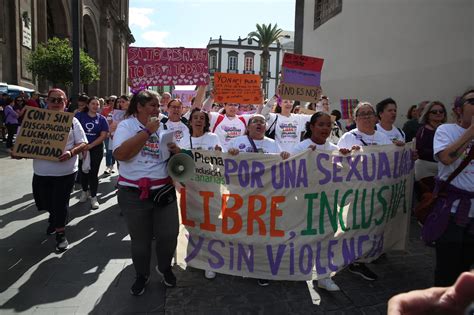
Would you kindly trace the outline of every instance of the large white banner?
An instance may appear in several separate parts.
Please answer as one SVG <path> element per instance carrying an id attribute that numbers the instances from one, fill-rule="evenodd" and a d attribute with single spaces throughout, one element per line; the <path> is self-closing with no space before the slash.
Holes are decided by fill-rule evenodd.
<path id="1" fill-rule="evenodd" d="M 195 177 L 186 183 L 180 194 L 180 209 L 183 228 L 179 236 L 178 263 L 221 273 L 258 278 L 289 280 L 301 280 L 316 279 L 340 270 L 354 261 L 372 261 L 385 251 L 392 249 L 403 250 L 407 241 L 413 182 L 413 164 L 409 147 L 388 146 L 367 147 L 355 155 L 343 156 L 337 152 L 315 151 L 309 150 L 284 161 L 277 155 L 267 155 L 255 153 L 242 153 L 237 156 L 207 151 L 193 151 L 195 164 Z"/>

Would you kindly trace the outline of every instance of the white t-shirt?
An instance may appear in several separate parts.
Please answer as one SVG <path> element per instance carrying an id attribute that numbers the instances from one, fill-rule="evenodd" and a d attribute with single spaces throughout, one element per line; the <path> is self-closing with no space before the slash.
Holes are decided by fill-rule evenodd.
<path id="1" fill-rule="evenodd" d="M 71 174 L 78 170 L 78 155 L 75 155 L 70 159 L 63 162 L 35 159 L 33 161 L 33 170 L 36 175 L 45 176 L 63 176 Z M 65 152 L 71 149 L 76 145 L 82 143 L 88 143 L 87 138 L 83 129 L 79 121 L 74 117 L 73 120 L 73 126 L 70 131 L 68 137 L 66 145 L 64 152 Z"/>
<path id="2" fill-rule="evenodd" d="M 391 130 L 385 130 L 379 123 L 375 126 L 377 127 L 377 131 L 379 131 L 385 134 L 392 142 L 395 140 L 405 142 L 405 136 L 404 132 L 400 129 L 394 126 L 393 125 Z"/>
<path id="3" fill-rule="evenodd" d="M 340 148 L 344 148 L 351 149 L 353 145 L 363 146 L 378 145 L 393 144 L 392 142 L 386 135 L 379 131 L 375 130 L 374 134 L 368 135 L 360 131 L 356 127 L 356 129 L 350 131 L 344 134 L 340 139 L 337 145 Z"/>
<path id="4" fill-rule="evenodd" d="M 215 134 L 210 132 L 206 132 L 200 137 L 193 137 L 181 140 L 181 148 L 188 149 L 203 150 L 207 150 L 211 151 L 215 150 L 215 146 L 218 145 L 222 147 L 219 140 L 218 136 Z M 191 143 L 190 141 L 191 138 Z"/>
<path id="5" fill-rule="evenodd" d="M 264 139 L 260 140 L 254 140 L 255 145 L 259 153 L 279 153 L 282 151 L 280 147 L 276 141 L 268 137 L 264 137 Z M 228 148 L 235 148 L 242 152 L 251 152 L 255 153 L 254 149 L 246 134 L 245 136 L 240 136 L 231 140 L 229 144 Z M 229 150 L 225 151 L 226 152 Z"/>
<path id="6" fill-rule="evenodd" d="M 216 129 L 214 131 L 214 128 L 220 114 L 215 112 L 209 112 L 210 118 L 210 130 L 215 133 L 218 137 L 221 144 L 224 150 L 228 149 L 229 143 L 232 139 L 240 136 L 245 134 L 246 127 L 249 118 L 254 115 L 239 115 L 245 119 L 245 123 L 237 116 L 230 118 L 225 114 L 222 121 L 218 124 Z"/>
<path id="7" fill-rule="evenodd" d="M 271 127 L 272 129 L 275 127 L 275 140 L 279 145 L 283 151 L 290 152 L 294 146 L 300 143 L 301 133 L 305 131 L 306 122 L 310 121 L 311 115 L 301 114 L 290 114 L 290 117 L 287 117 L 280 114 L 271 113 L 267 123 L 267 130 Z M 275 126 L 272 126 L 274 122 L 277 118 Z"/>
<path id="8" fill-rule="evenodd" d="M 338 147 L 332 143 L 330 141 L 326 140 L 325 144 L 321 145 L 315 143 L 310 139 L 306 139 L 301 142 L 292 148 L 290 152 L 292 154 L 296 154 L 307 150 L 311 145 L 315 145 L 318 150 L 332 151 L 337 150 L 338 150 Z"/>
<path id="9" fill-rule="evenodd" d="M 188 126 L 181 121 L 175 122 L 168 120 L 166 123 L 167 130 L 164 129 L 163 123 L 160 124 L 160 128 L 159 133 L 160 133 L 164 131 L 166 132 L 173 131 L 174 133 L 173 135 L 174 141 L 178 146 L 182 146 L 181 141 L 183 141 L 183 139 L 189 139 L 190 134 Z"/>
<path id="10" fill-rule="evenodd" d="M 443 124 L 436 129 L 433 145 L 435 160 L 439 160 L 436 155 L 460 138 L 467 130 L 456 124 Z M 474 160 L 472 160 L 468 166 L 457 176 L 452 180 L 451 185 L 464 190 L 472 192 L 474 191 Z M 453 163 L 449 165 L 446 165 L 441 162 L 438 162 L 438 177 L 443 180 L 447 180 L 450 174 L 460 165 L 462 161 L 468 154 L 470 147 L 474 145 L 472 141 L 471 142 L 461 156 Z M 471 209 L 470 207 L 469 217 L 474 217 L 474 199 L 471 199 Z M 456 212 L 459 201 L 454 201 L 451 212 L 455 213 Z"/>
<path id="11" fill-rule="evenodd" d="M 138 180 L 142 178 L 149 178 L 153 180 L 159 179 L 163 179 L 168 177 L 166 166 L 166 162 L 160 158 L 159 132 L 154 132 L 148 139 L 139 153 L 127 161 L 120 161 L 119 174 L 125 178 L 131 180 Z M 116 150 L 124 142 L 143 130 L 146 127 L 140 123 L 136 117 L 130 117 L 120 122 L 116 130 L 113 140 L 113 150 Z M 137 185 L 119 181 L 119 185 L 137 187 L 139 186 Z M 151 188 L 156 188 L 160 186 L 154 186 Z"/>

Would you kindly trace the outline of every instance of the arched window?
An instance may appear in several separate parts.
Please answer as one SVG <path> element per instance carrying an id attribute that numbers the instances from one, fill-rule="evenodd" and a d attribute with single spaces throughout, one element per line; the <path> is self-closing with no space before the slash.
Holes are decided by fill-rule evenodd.
<path id="1" fill-rule="evenodd" d="M 210 50 L 209 53 L 209 71 L 211 72 L 215 72 L 217 69 L 217 51 L 213 50 Z"/>
<path id="2" fill-rule="evenodd" d="M 245 55 L 244 64 L 244 73 L 249 74 L 254 74 L 254 59 L 255 53 L 251 52 L 245 52 L 244 57 Z"/>
<path id="3" fill-rule="evenodd" d="M 228 51 L 228 73 L 238 73 L 238 52 L 234 51 L 230 51 L 229 53 Z"/>

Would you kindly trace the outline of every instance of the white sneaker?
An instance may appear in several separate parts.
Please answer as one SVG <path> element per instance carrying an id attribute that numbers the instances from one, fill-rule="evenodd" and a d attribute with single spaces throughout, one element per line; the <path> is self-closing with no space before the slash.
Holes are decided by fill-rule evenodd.
<path id="1" fill-rule="evenodd" d="M 340 289 L 338 285 L 330 278 L 326 278 L 322 279 L 319 279 L 318 282 L 318 287 L 324 289 L 328 291 L 340 291 Z"/>
<path id="2" fill-rule="evenodd" d="M 99 204 L 97 200 L 97 197 L 92 197 L 91 200 L 91 208 L 94 209 L 94 210 L 99 208 Z"/>
<path id="3" fill-rule="evenodd" d="M 79 201 L 80 202 L 86 202 L 89 196 L 89 191 L 82 191 L 81 194 Z"/>
<path id="4" fill-rule="evenodd" d="M 205 271 L 204 275 L 206 279 L 214 279 L 216 277 L 216 273 L 213 271 L 209 270 L 205 270 Z"/>

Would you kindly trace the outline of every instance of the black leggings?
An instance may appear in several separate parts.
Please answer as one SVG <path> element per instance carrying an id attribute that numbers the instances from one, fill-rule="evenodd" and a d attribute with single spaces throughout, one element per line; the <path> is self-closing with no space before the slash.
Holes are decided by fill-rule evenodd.
<path id="1" fill-rule="evenodd" d="M 42 176 L 34 174 L 32 183 L 34 199 L 38 210 L 45 210 L 50 213 L 49 222 L 56 228 L 64 228 L 67 222 L 69 202 L 72 188 L 74 184 L 75 173 L 62 176 Z"/>
<path id="2" fill-rule="evenodd" d="M 98 179 L 98 174 L 101 162 L 104 154 L 103 149 L 103 143 L 94 147 L 87 152 L 90 154 L 90 169 L 88 173 L 82 172 L 82 163 L 80 163 L 80 178 L 83 191 L 87 191 L 90 187 L 90 196 L 95 197 L 97 193 L 99 180 Z"/>
<path id="3" fill-rule="evenodd" d="M 10 149 L 13 147 L 13 139 L 16 133 L 17 133 L 18 125 L 19 124 L 6 124 L 7 131 L 8 135 L 7 138 L 6 147 Z"/>

